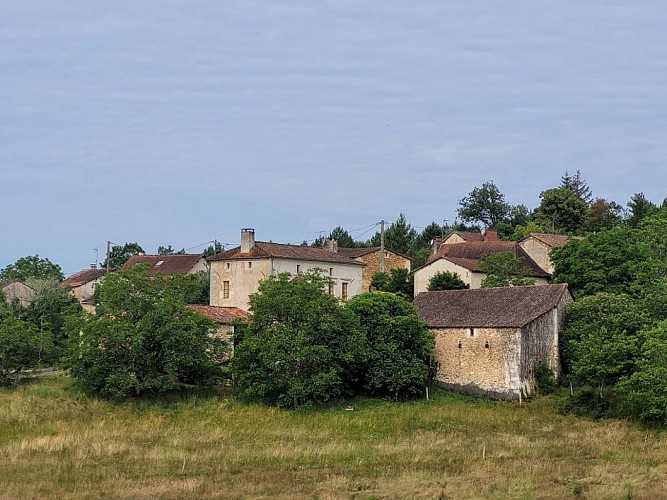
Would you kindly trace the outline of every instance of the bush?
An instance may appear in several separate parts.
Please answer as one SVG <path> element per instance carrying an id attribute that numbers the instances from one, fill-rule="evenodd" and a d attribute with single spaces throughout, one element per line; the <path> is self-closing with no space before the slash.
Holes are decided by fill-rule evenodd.
<path id="1" fill-rule="evenodd" d="M 557 387 L 557 381 L 548 365 L 542 362 L 535 367 L 534 374 L 538 393 L 545 395 L 553 393 Z"/>
<path id="2" fill-rule="evenodd" d="M 10 316 L 0 319 L 0 385 L 10 385 L 16 382 L 20 373 L 28 368 L 34 367 L 39 364 L 43 357 L 49 353 L 51 345 L 48 335 L 38 331 L 33 325 Z"/>
<path id="3" fill-rule="evenodd" d="M 145 267 L 114 272 L 97 286 L 96 293 L 98 299 L 97 316 L 87 316 L 70 333 L 72 347 L 68 360 L 72 374 L 85 389 L 102 396 L 117 398 L 146 393 L 160 393 L 174 389 L 181 383 L 212 384 L 221 374 L 220 366 L 226 354 L 226 343 L 212 335 L 217 325 L 212 321 L 186 308 L 178 286 L 172 286 L 170 277 L 147 278 Z"/>
<path id="4" fill-rule="evenodd" d="M 371 395 L 396 399 L 404 399 L 422 395 L 433 373 L 433 358 L 434 338 L 424 323 L 420 321 L 412 304 L 395 295 L 382 292 L 355 296 L 347 304 L 346 308 L 353 312 L 359 320 L 366 337 L 370 351 L 364 371 L 363 389 Z"/>
<path id="5" fill-rule="evenodd" d="M 433 275 L 429 280 L 427 288 L 428 291 L 455 290 L 464 289 L 468 289 L 470 286 L 463 281 L 458 274 L 447 271 L 439 272 Z"/>

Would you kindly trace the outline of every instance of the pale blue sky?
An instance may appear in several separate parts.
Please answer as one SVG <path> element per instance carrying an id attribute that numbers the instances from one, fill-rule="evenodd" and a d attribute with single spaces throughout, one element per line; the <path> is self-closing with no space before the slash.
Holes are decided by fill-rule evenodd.
<path id="1" fill-rule="evenodd" d="M 454 218 L 458 200 L 485 181 L 494 180 L 510 202 L 536 207 L 540 191 L 556 186 L 564 172 L 580 169 L 595 194 L 625 204 L 636 191 L 659 203 L 667 194 L 667 9 L 662 1 L 375 1 L 148 1 L 4 0 L 0 22 L 0 206 L 4 217 L 0 267 L 35 252 L 60 264 L 67 274 L 88 266 L 107 242 L 137 241 L 150 253 L 160 244 L 186 248 L 213 239 L 236 245 L 241 227 L 256 227 L 258 239 L 290 243 L 313 238 L 339 224 L 353 230 L 383 218 L 390 221 L 403 211 L 414 226 Z"/>

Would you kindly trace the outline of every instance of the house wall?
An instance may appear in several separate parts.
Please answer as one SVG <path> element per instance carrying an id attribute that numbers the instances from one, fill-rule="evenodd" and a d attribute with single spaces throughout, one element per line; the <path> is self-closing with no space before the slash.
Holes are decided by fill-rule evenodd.
<path id="1" fill-rule="evenodd" d="M 483 273 L 476 273 L 442 258 L 418 270 L 414 274 L 414 295 L 416 296 L 420 293 L 427 291 L 428 284 L 431 277 L 440 272 L 448 271 L 459 275 L 464 283 L 468 284 L 470 288 L 481 288 L 481 281 L 487 276 Z"/>
<path id="2" fill-rule="evenodd" d="M 71 294 L 80 302 L 93 298 L 95 287 L 100 280 L 101 279 L 97 279 L 71 289 Z"/>
<path id="3" fill-rule="evenodd" d="M 201 258 L 193 267 L 188 273 L 189 274 L 203 273 L 208 274 L 209 271 L 207 263 L 205 259 Z"/>
<path id="4" fill-rule="evenodd" d="M 550 274 L 553 274 L 553 266 L 551 262 L 549 254 L 551 250 L 551 247 L 532 237 L 530 237 L 518 243 L 526 252 L 538 265 L 541 269 Z"/>
<path id="5" fill-rule="evenodd" d="M 342 299 L 342 282 L 348 283 L 348 299 L 362 292 L 362 266 L 301 260 L 275 259 L 258 259 L 215 261 L 210 262 L 211 283 L 210 294 L 210 305 L 236 307 L 246 311 L 250 308 L 248 300 L 250 294 L 257 292 L 260 281 L 271 275 L 287 272 L 294 275 L 298 272 L 304 273 L 311 269 L 317 268 L 324 269 L 324 275 L 332 278 L 334 282 L 334 295 Z M 224 281 L 229 281 L 229 298 L 224 298 Z"/>
<path id="6" fill-rule="evenodd" d="M 2 292 L 4 293 L 5 297 L 8 302 L 18 299 L 21 306 L 24 307 L 28 306 L 35 298 L 36 294 L 35 290 L 27 286 L 20 282 L 12 282 L 14 283 L 9 283 L 2 288 Z"/>
<path id="7" fill-rule="evenodd" d="M 380 271 L 380 250 L 363 255 L 355 260 L 366 264 L 362 271 L 362 281 L 361 288 L 362 292 L 366 292 L 370 291 L 370 287 L 373 275 Z M 392 269 L 407 269 L 409 272 L 411 263 L 410 260 L 400 255 L 390 251 L 385 251 L 385 272 L 389 273 Z"/>
<path id="8" fill-rule="evenodd" d="M 517 328 L 448 328 L 444 329 L 432 329 L 435 336 L 435 355 L 439 365 L 435 381 L 441 386 L 464 393 L 483 395 L 499 399 L 517 400 L 522 385 L 520 371 L 520 352 L 521 330 Z"/>
<path id="9" fill-rule="evenodd" d="M 446 237 L 442 243 L 443 244 L 454 244 L 467 242 L 462 237 L 455 233 L 451 233 L 450 235 Z"/>

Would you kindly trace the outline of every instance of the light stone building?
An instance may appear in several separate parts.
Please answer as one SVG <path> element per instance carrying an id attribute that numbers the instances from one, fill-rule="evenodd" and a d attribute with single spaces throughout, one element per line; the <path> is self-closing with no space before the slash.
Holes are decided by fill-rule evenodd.
<path id="1" fill-rule="evenodd" d="M 339 254 L 356 260 L 366 265 L 362 271 L 362 292 L 369 292 L 373 275 L 380 271 L 381 247 L 372 247 L 370 248 L 338 248 Z M 385 248 L 384 263 L 384 268 L 386 273 L 390 273 L 393 269 L 407 269 L 409 273 L 411 266 L 411 262 L 409 257 Z"/>
<path id="2" fill-rule="evenodd" d="M 528 277 L 533 278 L 538 285 L 548 284 L 550 275 L 539 266 L 518 243 L 494 240 L 486 241 L 466 242 L 439 245 L 436 239 L 433 246 L 433 250 L 426 263 L 414 271 L 414 296 L 426 292 L 431 277 L 440 272 L 449 272 L 457 274 L 471 289 L 479 288 L 486 275 L 479 267 L 480 260 L 489 255 L 501 252 L 511 252 L 516 258 L 520 259 L 528 271 Z"/>
<path id="3" fill-rule="evenodd" d="M 9 303 L 17 300 L 22 307 L 26 307 L 37 297 L 37 291 L 33 288 L 17 280 L 12 280 L 0 284 L 0 290 L 4 294 L 5 300 Z"/>
<path id="4" fill-rule="evenodd" d="M 556 377 L 560 374 L 560 365 L 558 344 L 564 309 L 573 299 L 565 284 L 530 286 L 428 292 L 420 294 L 414 301 L 419 317 L 426 323 L 435 336 L 435 355 L 439 365 L 435 382 L 446 388 L 470 394 L 483 395 L 496 399 L 517 400 L 522 395 L 530 395 L 535 389 L 535 370 L 540 363 L 547 366 Z"/>
<path id="5" fill-rule="evenodd" d="M 257 291 L 259 282 L 269 276 L 285 273 L 296 275 L 318 268 L 322 270 L 324 276 L 332 279 L 328 292 L 342 300 L 346 300 L 362 292 L 362 275 L 363 263 L 339 254 L 334 247 L 320 248 L 255 241 L 254 229 L 246 228 L 241 230 L 241 245 L 208 258 L 211 285 L 210 305 L 214 306 L 237 307 L 245 311 L 249 309 L 249 296 Z"/>
<path id="6" fill-rule="evenodd" d="M 542 233 L 531 233 L 518 243 L 524 250 L 543 270 L 551 275 L 554 270 L 550 257 L 552 249 L 561 247 L 567 244 L 570 238 L 568 236 Z M 575 237 L 575 239 L 581 239 L 581 237 Z"/>
<path id="7" fill-rule="evenodd" d="M 71 295 L 75 297 L 84 307 L 91 305 L 96 285 L 101 281 L 106 274 L 104 269 L 95 269 L 85 269 L 73 274 L 63 281 L 62 285 L 69 287 Z"/>

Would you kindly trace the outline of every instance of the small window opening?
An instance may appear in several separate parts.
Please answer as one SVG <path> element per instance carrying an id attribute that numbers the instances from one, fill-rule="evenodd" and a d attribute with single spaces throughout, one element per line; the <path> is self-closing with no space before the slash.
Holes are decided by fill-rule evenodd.
<path id="1" fill-rule="evenodd" d="M 469 335 L 470 337 L 474 337 L 475 333 L 474 328 L 470 328 L 469 331 Z"/>
<path id="2" fill-rule="evenodd" d="M 331 268 L 333 267 L 329 268 L 329 274 L 330 276 L 333 275 L 333 268 Z"/>
<path id="3" fill-rule="evenodd" d="M 297 264 L 296 269 L 297 274 L 301 273 L 300 272 L 300 265 Z"/>
<path id="4" fill-rule="evenodd" d="M 459 341 L 458 346 L 459 349 L 463 348 L 462 347 L 462 342 Z"/>
<path id="5" fill-rule="evenodd" d="M 248 268 L 251 268 L 252 266 L 252 262 L 248 262 Z"/>
<path id="6" fill-rule="evenodd" d="M 230 263 L 226 263 L 226 269 L 230 269 Z"/>
<path id="7" fill-rule="evenodd" d="M 485 344 L 484 348 L 485 347 L 487 349 L 490 347 L 488 341 L 486 341 Z"/>

